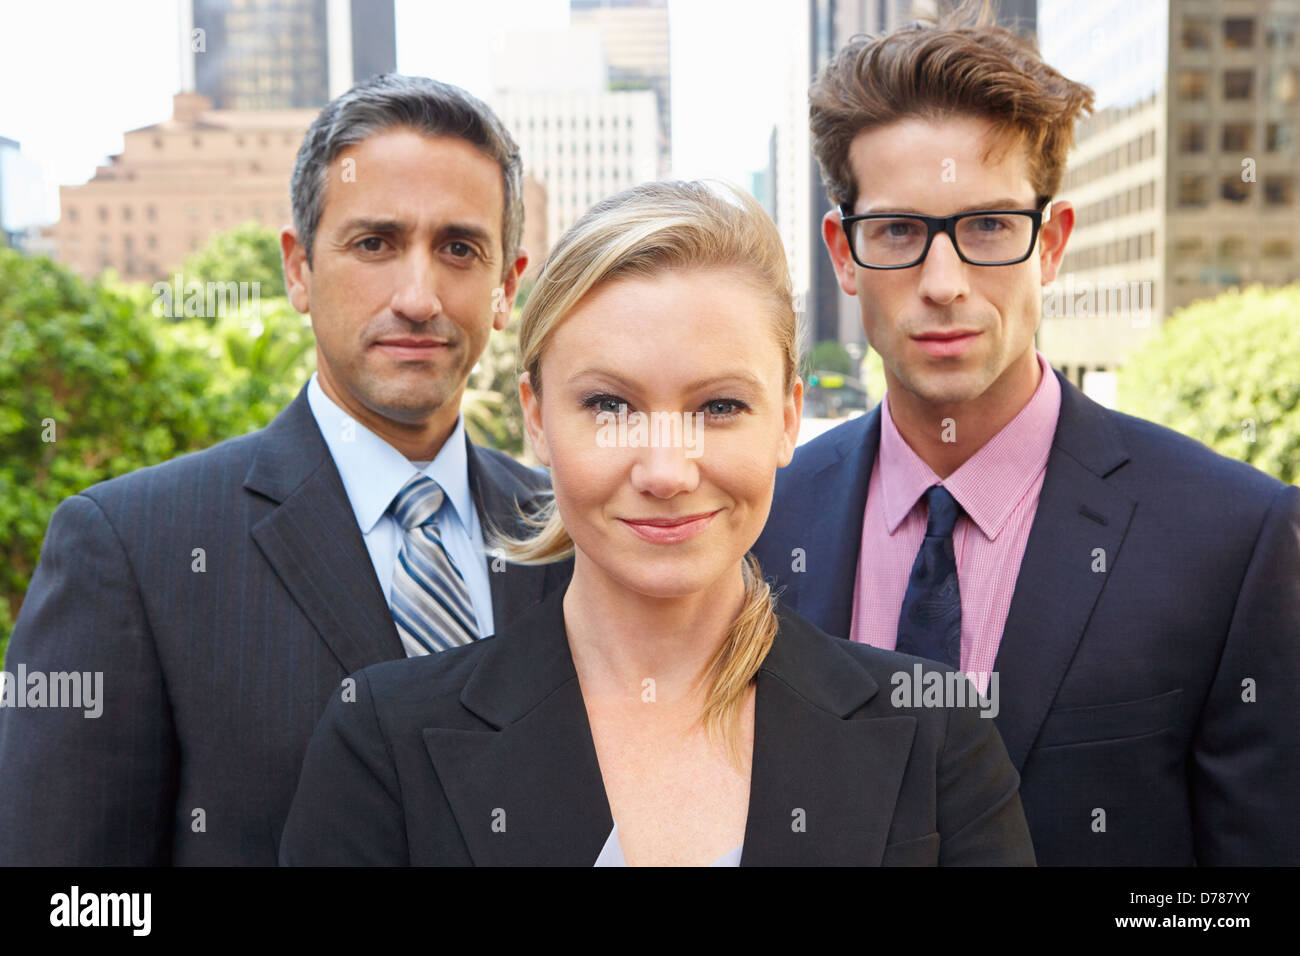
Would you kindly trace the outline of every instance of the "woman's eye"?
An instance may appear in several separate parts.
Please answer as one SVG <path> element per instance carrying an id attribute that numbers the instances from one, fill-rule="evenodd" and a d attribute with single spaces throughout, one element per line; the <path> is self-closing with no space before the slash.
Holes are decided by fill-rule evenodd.
<path id="1" fill-rule="evenodd" d="M 719 418 L 728 417 L 736 413 L 744 407 L 743 403 L 735 400 L 713 400 L 705 404 L 706 409 L 709 414 Z"/>
<path id="2" fill-rule="evenodd" d="M 598 412 L 606 412 L 616 415 L 627 411 L 627 404 L 616 396 L 602 395 L 595 395 L 584 399 L 583 406 Z"/>

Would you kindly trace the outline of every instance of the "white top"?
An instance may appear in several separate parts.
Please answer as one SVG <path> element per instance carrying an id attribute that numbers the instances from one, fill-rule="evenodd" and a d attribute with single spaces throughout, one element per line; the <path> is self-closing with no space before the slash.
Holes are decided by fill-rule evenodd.
<path id="1" fill-rule="evenodd" d="M 593 866 L 600 867 L 623 867 L 627 866 L 618 836 L 617 822 L 615 821 L 612 830 Z M 743 848 L 743 843 L 711 863 L 709 867 L 739 867 Z"/>

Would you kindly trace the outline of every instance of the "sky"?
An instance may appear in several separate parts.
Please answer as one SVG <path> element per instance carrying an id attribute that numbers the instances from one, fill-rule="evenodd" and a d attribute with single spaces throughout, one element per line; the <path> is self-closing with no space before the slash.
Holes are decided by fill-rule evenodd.
<path id="1" fill-rule="evenodd" d="M 25 156 L 41 166 L 47 181 L 39 208 L 47 222 L 58 218 L 57 185 L 84 183 L 107 156 L 121 151 L 123 132 L 169 118 L 172 94 L 179 88 L 178 0 L 27 0 L 0 0 L 0 135 L 19 141 Z M 673 176 L 680 178 L 718 177 L 748 187 L 750 173 L 766 166 L 768 139 L 784 97 L 785 55 L 782 32 L 776 25 L 792 0 L 669 0 L 673 127 Z M 567 25 L 568 0 L 396 0 L 398 71 L 432 76 L 461 86 L 482 98 L 490 94 L 492 49 L 502 32 Z"/>

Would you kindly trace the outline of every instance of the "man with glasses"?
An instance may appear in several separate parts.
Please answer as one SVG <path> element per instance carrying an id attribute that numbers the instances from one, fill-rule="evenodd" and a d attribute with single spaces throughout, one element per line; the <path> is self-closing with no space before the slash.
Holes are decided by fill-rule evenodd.
<path id="1" fill-rule="evenodd" d="M 882 357 L 888 392 L 878 408 L 805 444 L 778 477 L 771 517 L 754 551 L 786 603 L 829 633 L 939 661 L 967 673 L 989 701 L 1003 741 L 1021 776 L 1021 794 L 1040 865 L 1298 864 L 1300 855 L 1300 491 L 1160 426 L 1101 408 L 1051 368 L 1034 346 L 1044 287 L 1057 275 L 1076 216 L 1070 202 L 1057 198 L 1076 117 L 1091 108 L 1092 92 L 1046 66 L 1031 45 L 1007 31 L 954 19 L 853 41 L 821 73 L 810 92 L 814 147 L 834 206 L 822 230 L 841 288 L 858 300 L 867 341 Z"/>

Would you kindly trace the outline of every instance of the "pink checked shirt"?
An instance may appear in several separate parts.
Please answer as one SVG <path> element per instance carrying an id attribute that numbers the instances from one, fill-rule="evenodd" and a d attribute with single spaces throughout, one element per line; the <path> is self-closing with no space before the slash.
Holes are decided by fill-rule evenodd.
<path id="1" fill-rule="evenodd" d="M 946 479 L 940 480 L 904 440 L 893 423 L 886 394 L 881 416 L 881 438 L 868 486 L 854 596 L 851 640 L 891 650 L 895 648 L 898 623 L 910 573 L 926 529 L 928 514 L 923 495 L 932 484 L 943 484 L 964 510 L 954 529 L 954 544 L 962 608 L 961 670 L 976 676 L 980 693 L 986 692 L 1036 509 L 1059 414 L 1061 386 L 1041 353 L 1036 353 L 1043 374 L 1036 391 L 1024 408 L 1000 431 Z"/>

